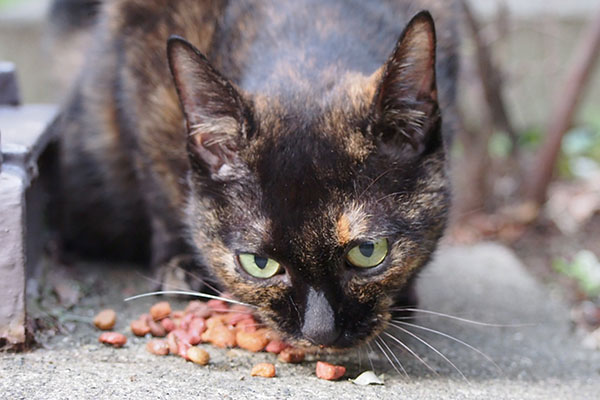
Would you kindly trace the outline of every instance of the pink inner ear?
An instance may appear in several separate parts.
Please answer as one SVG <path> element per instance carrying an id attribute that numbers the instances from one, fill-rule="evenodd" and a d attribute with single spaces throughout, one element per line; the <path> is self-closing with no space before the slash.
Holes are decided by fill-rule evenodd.
<path id="1" fill-rule="evenodd" d="M 185 115 L 189 134 L 188 147 L 190 157 L 204 167 L 213 174 L 220 174 L 224 165 L 233 165 L 236 159 L 241 134 L 240 130 L 244 125 L 246 104 L 232 84 L 210 65 L 209 61 L 196 49 L 189 43 L 182 39 L 177 39 L 169 41 L 169 60 L 175 83 Z"/>
<path id="2" fill-rule="evenodd" d="M 437 100 L 435 65 L 436 46 L 435 31 L 431 17 L 427 14 L 420 14 L 412 19 L 399 40 L 392 58 L 388 61 L 386 75 L 384 79 L 384 90 L 390 90 L 392 95 L 421 100 Z"/>
<path id="3" fill-rule="evenodd" d="M 433 68 L 429 68 L 427 72 L 424 75 L 421 81 L 419 90 L 417 96 L 417 100 L 430 100 L 437 101 L 437 89 L 435 83 L 435 65 Z"/>

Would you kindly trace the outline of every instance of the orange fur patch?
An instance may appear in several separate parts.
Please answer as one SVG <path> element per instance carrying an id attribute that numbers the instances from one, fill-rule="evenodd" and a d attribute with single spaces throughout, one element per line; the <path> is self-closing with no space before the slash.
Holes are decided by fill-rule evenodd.
<path id="1" fill-rule="evenodd" d="M 338 219 L 337 224 L 337 234 L 340 245 L 344 245 L 350 241 L 350 223 L 346 215 L 342 214 L 340 218 Z"/>

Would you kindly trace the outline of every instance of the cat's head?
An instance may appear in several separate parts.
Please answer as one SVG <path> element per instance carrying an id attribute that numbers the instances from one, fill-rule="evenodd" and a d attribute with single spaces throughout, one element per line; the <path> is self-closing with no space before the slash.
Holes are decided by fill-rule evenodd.
<path id="1" fill-rule="evenodd" d="M 243 301 L 257 306 L 261 318 L 295 344 L 339 349 L 355 346 L 381 332 L 390 316 L 390 310 L 420 268 L 428 261 L 446 224 L 449 195 L 435 77 L 435 29 L 430 14 L 422 12 L 409 23 L 388 61 L 371 76 L 343 74 L 325 99 L 313 99 L 299 92 L 296 96 L 248 95 L 220 75 L 197 50 L 180 38 L 171 38 L 168 48 L 170 64 L 186 118 L 189 132 L 188 148 L 191 165 L 188 221 L 193 241 L 203 261 L 226 290 Z"/>

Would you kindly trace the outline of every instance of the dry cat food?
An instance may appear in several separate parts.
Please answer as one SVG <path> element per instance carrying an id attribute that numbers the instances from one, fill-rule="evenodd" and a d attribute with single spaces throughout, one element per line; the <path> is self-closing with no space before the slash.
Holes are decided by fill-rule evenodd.
<path id="1" fill-rule="evenodd" d="M 201 348 L 194 346 L 195 347 L 190 347 L 187 351 L 187 358 L 191 361 L 197 364 L 202 365 L 207 365 L 210 359 L 210 357 L 209 353 L 205 350 Z"/>
<path id="2" fill-rule="evenodd" d="M 152 306 L 150 310 L 150 314 L 152 317 L 153 321 L 158 321 L 169 316 L 171 312 L 171 308 L 169 303 L 165 301 L 157 303 L 156 304 Z"/>
<path id="3" fill-rule="evenodd" d="M 251 371 L 251 376 L 256 376 L 268 378 L 274 377 L 276 374 L 275 366 L 273 364 L 269 363 L 259 363 L 254 366 Z"/>
<path id="4" fill-rule="evenodd" d="M 199 349 L 192 347 L 201 343 L 209 343 L 216 347 L 223 348 L 232 348 L 239 347 L 252 352 L 266 351 L 280 355 L 280 360 L 284 362 L 301 362 L 304 358 L 304 351 L 292 348 L 279 337 L 274 331 L 262 327 L 255 319 L 250 308 L 240 305 L 231 305 L 221 300 L 211 300 L 207 302 L 195 301 L 189 302 L 185 310 L 172 310 L 170 304 L 164 301 L 154 304 L 151 308 L 149 314 L 143 314 L 136 320 L 131 322 L 130 327 L 133 334 L 137 336 L 143 336 L 150 334 L 155 338 L 167 337 L 162 341 L 153 340 L 147 347 L 148 351 L 156 355 L 176 354 L 186 359 L 191 360 L 199 354 Z M 201 361 L 208 360 L 203 354 Z"/>
<path id="5" fill-rule="evenodd" d="M 288 363 L 299 363 L 304 361 L 305 355 L 305 351 L 291 347 L 285 347 L 279 354 L 278 359 L 283 362 Z"/>
<path id="6" fill-rule="evenodd" d="M 340 379 L 344 375 L 346 371 L 346 367 L 334 365 L 326 362 L 318 361 L 316 365 L 316 374 L 318 378 L 328 380 L 335 380 Z"/>
<path id="7" fill-rule="evenodd" d="M 102 343 L 114 346 L 115 347 L 121 347 L 127 342 L 127 338 L 122 334 L 117 332 L 105 332 L 100 335 L 100 336 L 98 340 Z"/>
<path id="8" fill-rule="evenodd" d="M 109 330 L 113 328 L 116 322 L 116 312 L 111 309 L 103 310 L 96 315 L 93 321 L 94 325 L 99 329 L 104 330 Z"/>
<path id="9" fill-rule="evenodd" d="M 165 355 L 169 354 L 169 346 L 166 340 L 160 339 L 153 339 L 148 342 L 147 341 L 146 347 L 149 352 L 156 355 Z"/>
<path id="10" fill-rule="evenodd" d="M 238 347 L 253 352 L 268 352 L 278 355 L 278 360 L 285 363 L 299 363 L 305 360 L 305 350 L 293 347 L 287 343 L 274 331 L 257 322 L 250 308 L 240 305 L 231 305 L 221 300 L 211 300 L 206 302 L 196 301 L 189 302 L 185 310 L 173 310 L 168 302 L 164 301 L 154 304 L 149 311 L 130 323 L 130 328 L 133 334 L 140 337 L 150 334 L 153 338 L 146 343 L 146 350 L 152 354 L 162 356 L 173 354 L 200 365 L 207 365 L 210 360 L 209 352 L 195 345 L 209 343 L 218 348 L 233 348 Z M 328 380 L 339 380 L 346 372 L 345 367 L 318 361 L 316 367 L 317 377 Z M 95 317 L 94 324 L 100 329 L 112 329 L 116 320 L 116 313 L 112 310 L 104 310 Z M 103 332 L 98 341 L 117 347 L 123 346 L 127 340 L 125 336 L 116 332 Z M 272 377 L 276 375 L 275 366 L 270 363 L 258 363 L 251 370 L 251 376 Z"/>

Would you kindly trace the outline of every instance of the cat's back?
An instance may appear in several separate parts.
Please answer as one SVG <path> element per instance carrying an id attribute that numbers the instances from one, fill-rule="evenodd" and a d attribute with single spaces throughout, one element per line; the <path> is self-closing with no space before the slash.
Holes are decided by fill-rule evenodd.
<path id="1" fill-rule="evenodd" d="M 302 0 L 293 2 L 272 0 L 240 0 L 230 2 L 224 10 L 208 57 L 223 74 L 250 92 L 263 91 L 302 90 L 303 85 L 318 93 L 320 89 L 326 90 L 343 72 L 354 72 L 369 76 L 386 61 L 401 33 L 412 16 L 424 9 L 431 11 L 436 21 L 438 36 L 438 71 L 442 85 L 453 82 L 456 68 L 457 26 L 457 5 L 456 1 L 412 0 L 391 0 L 371 1 L 349 0 Z"/>

